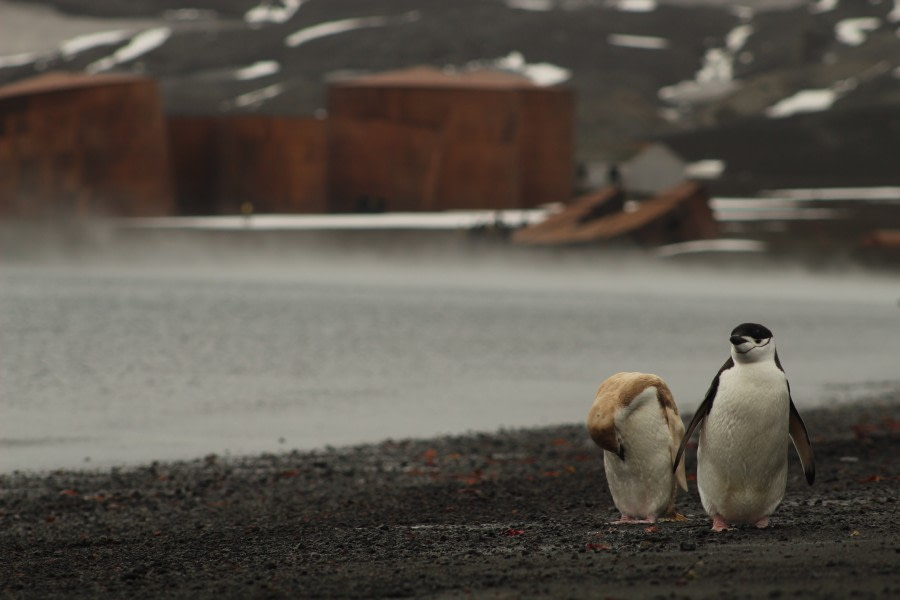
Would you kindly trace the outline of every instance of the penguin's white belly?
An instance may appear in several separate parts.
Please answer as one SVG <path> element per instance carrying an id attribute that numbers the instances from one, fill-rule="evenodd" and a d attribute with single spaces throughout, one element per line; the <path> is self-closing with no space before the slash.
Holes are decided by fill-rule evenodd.
<path id="1" fill-rule="evenodd" d="M 604 464 L 606 476 L 615 505 L 623 516 L 638 518 L 654 518 L 667 513 L 672 506 L 675 490 L 670 443 L 670 435 L 667 423 L 655 398 L 657 389 L 651 387 L 641 393 L 652 396 L 652 401 L 634 401 L 639 405 L 618 425 L 625 447 L 624 461 L 611 452 L 604 451 Z"/>
<path id="2" fill-rule="evenodd" d="M 702 427 L 699 444 L 697 482 L 703 506 L 710 516 L 720 515 L 728 523 L 754 523 L 773 513 L 783 497 L 787 475 L 789 397 L 785 376 L 773 365 L 748 365 L 722 372 L 716 397 Z"/>

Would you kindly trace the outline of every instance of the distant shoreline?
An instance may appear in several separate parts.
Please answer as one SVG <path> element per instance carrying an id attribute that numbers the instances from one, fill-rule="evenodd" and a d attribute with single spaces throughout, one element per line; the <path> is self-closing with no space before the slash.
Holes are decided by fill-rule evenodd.
<path id="1" fill-rule="evenodd" d="M 85 259 L 132 255 L 142 263 L 155 257 L 166 258 L 183 249 L 219 248 L 229 254 L 268 253 L 321 251 L 332 254 L 350 253 L 448 256 L 448 252 L 500 254 L 534 257 L 616 255 L 682 260 L 707 259 L 714 266 L 718 259 L 748 261 L 752 264 L 783 264 L 784 258 L 803 266 L 826 270 L 856 264 L 876 269 L 900 267 L 900 251 L 864 246 L 858 223 L 844 226 L 851 231 L 845 238 L 824 235 L 821 222 L 796 220 L 792 234 L 772 234 L 759 224 L 743 232 L 724 232 L 720 238 L 679 242 L 656 247 L 641 246 L 626 235 L 603 243 L 529 245 L 513 243 L 509 238 L 511 231 L 542 219 L 542 209 L 527 210 L 487 210 L 428 213 L 253 215 L 190 216 L 145 218 L 0 219 L 0 262 L 74 256 Z M 841 227 L 841 220 L 827 225 L 829 230 Z M 773 222 L 780 227 L 789 227 L 789 222 Z"/>

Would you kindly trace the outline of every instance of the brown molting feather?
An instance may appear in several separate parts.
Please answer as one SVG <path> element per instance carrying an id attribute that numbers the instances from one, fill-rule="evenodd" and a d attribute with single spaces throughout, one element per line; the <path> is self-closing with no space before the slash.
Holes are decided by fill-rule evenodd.
<path id="1" fill-rule="evenodd" d="M 628 372 L 620 372 L 610 377 L 603 383 L 598 391 L 598 396 L 603 393 L 617 397 L 622 408 L 627 407 L 645 388 L 653 386 L 659 390 L 659 400 L 663 408 L 669 407 L 677 412 L 672 393 L 663 379 L 656 375 L 646 373 Z"/>
<path id="2" fill-rule="evenodd" d="M 618 452 L 619 446 L 616 438 L 614 418 L 615 412 L 629 406 L 632 401 L 645 389 L 650 386 L 658 386 L 661 406 L 663 402 L 674 404 L 671 393 L 668 387 L 662 379 L 652 374 L 625 372 L 621 372 L 613 375 L 604 381 L 599 388 L 588 418 L 588 427 L 591 438 L 602 448 L 614 453 Z"/>
<path id="3" fill-rule="evenodd" d="M 657 397 L 662 415 L 668 426 L 671 438 L 670 448 L 673 462 L 684 433 L 684 428 L 671 390 L 662 378 L 653 374 L 634 372 L 620 372 L 610 377 L 601 384 L 588 416 L 587 425 L 590 436 L 598 446 L 617 455 L 620 449 L 615 426 L 615 415 L 618 411 L 628 407 L 635 398 L 649 387 L 656 387 Z M 688 489 L 683 465 L 679 465 L 676 474 L 677 483 L 684 489 Z"/>
<path id="4" fill-rule="evenodd" d="M 671 409 L 676 415 L 680 415 L 672 393 L 666 383 L 659 377 L 654 376 L 659 382 L 655 384 L 658 391 L 658 399 L 663 409 Z"/>

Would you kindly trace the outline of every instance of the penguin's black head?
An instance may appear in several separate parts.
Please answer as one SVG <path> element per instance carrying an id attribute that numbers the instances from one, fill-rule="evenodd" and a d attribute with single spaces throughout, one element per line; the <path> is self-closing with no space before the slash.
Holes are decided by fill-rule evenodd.
<path id="1" fill-rule="evenodd" d="M 731 337 L 733 342 L 735 337 L 752 339 L 758 343 L 767 339 L 771 339 L 773 335 L 771 331 L 763 325 L 754 323 L 743 323 L 735 328 L 731 333 Z"/>
<path id="2" fill-rule="evenodd" d="M 731 333 L 730 340 L 732 347 L 732 354 L 735 359 L 740 359 L 744 362 L 763 359 L 774 354 L 773 334 L 769 329 L 762 325 L 754 323 L 744 323 L 736 327 Z"/>

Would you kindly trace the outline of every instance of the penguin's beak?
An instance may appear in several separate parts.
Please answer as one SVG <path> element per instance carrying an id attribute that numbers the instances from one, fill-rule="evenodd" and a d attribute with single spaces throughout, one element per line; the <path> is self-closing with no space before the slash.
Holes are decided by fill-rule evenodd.
<path id="1" fill-rule="evenodd" d="M 731 335 L 730 340 L 731 344 L 735 346 L 739 346 L 747 342 L 747 340 L 740 336 L 735 335 Z"/>

